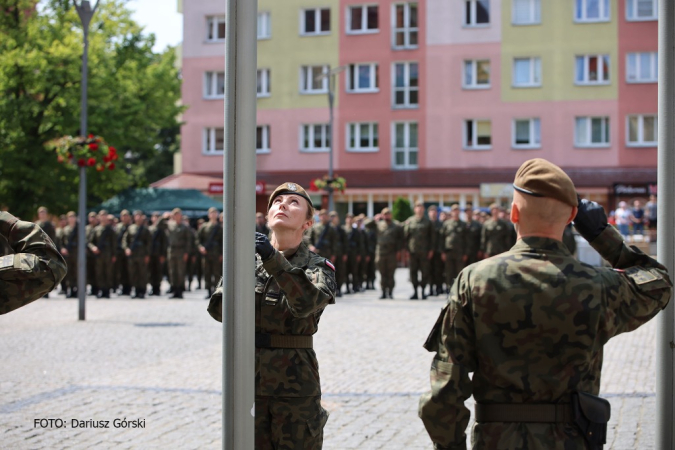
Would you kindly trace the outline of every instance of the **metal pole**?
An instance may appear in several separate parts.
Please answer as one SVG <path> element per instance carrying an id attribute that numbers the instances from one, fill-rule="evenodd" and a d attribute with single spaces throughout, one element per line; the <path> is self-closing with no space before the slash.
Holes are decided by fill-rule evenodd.
<path id="1" fill-rule="evenodd" d="M 255 396 L 254 345 L 255 316 L 254 301 L 254 231 L 250 224 L 255 215 L 256 154 L 250 150 L 255 148 L 256 120 L 257 0 L 227 0 L 226 60 L 225 65 L 225 146 L 223 166 L 224 255 L 223 262 L 223 349 L 222 448 L 226 450 L 254 450 L 254 420 L 252 416 Z"/>
<path id="2" fill-rule="evenodd" d="M 86 281 L 86 250 L 85 252 L 86 241 L 85 228 L 87 223 L 86 210 L 86 168 L 82 166 L 79 170 L 80 175 L 79 186 L 78 219 L 79 220 L 78 229 L 78 246 L 77 253 L 78 263 L 77 267 L 78 283 L 78 319 L 84 321 L 85 317 Z M 98 1 L 92 10 L 90 2 L 85 0 L 80 4 L 74 3 L 83 27 L 83 36 L 84 42 L 83 49 L 81 83 L 81 115 L 80 136 L 87 137 L 87 120 L 88 112 L 87 107 L 88 103 L 87 98 L 88 76 L 88 45 L 89 25 L 98 5 Z"/>
<path id="3" fill-rule="evenodd" d="M 334 140 L 333 142 L 334 135 L 333 131 L 334 121 L 334 84 L 337 73 L 331 73 L 329 66 L 328 74 L 329 72 L 328 81 L 329 88 L 328 91 L 329 113 L 329 131 L 330 135 L 329 158 L 329 167 L 328 176 L 329 180 L 333 180 L 333 150 Z M 334 202 L 333 187 L 329 185 L 327 188 L 328 194 L 328 211 L 334 211 Z"/>
<path id="4" fill-rule="evenodd" d="M 673 231 L 675 224 L 675 208 L 672 201 L 675 196 L 675 157 L 673 153 L 675 149 L 675 91 L 673 82 L 675 75 L 675 3 L 671 0 L 659 0 L 659 9 L 658 38 L 659 42 L 658 105 L 658 192 L 657 205 L 658 217 L 657 240 L 657 259 L 667 267 L 672 278 L 675 273 L 675 242 Z M 667 307 L 658 315 L 656 374 L 656 401 L 657 405 L 656 424 L 656 448 L 666 450 L 675 450 L 675 442 L 673 430 L 674 410 L 674 360 L 673 355 L 675 343 L 674 329 L 675 309 L 672 298 Z"/>

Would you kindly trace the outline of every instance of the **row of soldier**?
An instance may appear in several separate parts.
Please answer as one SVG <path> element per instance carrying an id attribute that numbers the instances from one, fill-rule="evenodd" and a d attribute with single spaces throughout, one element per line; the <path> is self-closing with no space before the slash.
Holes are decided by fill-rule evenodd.
<path id="1" fill-rule="evenodd" d="M 197 230 L 193 229 L 178 207 L 170 213 L 153 213 L 149 221 L 142 211 L 134 211 L 133 215 L 127 210 L 122 210 L 118 219 L 104 210 L 89 213 L 85 232 L 87 248 L 86 279 L 91 288 L 90 294 L 102 298 L 110 298 L 111 291 L 119 290 L 119 295 L 131 295 L 133 289 L 133 298 L 145 299 L 149 283 L 152 289 L 150 295 L 160 296 L 160 287 L 163 277 L 168 276 L 172 298 L 183 298 L 183 292 L 190 289 L 195 275 L 200 289 L 203 275 L 208 299 L 215 288 L 222 274 L 222 216 L 215 207 L 208 210 L 208 222 L 200 219 Z M 59 248 L 68 265 L 68 272 L 62 284 L 63 292 L 70 298 L 78 297 L 77 267 L 78 229 L 77 215 L 72 211 L 62 217 L 58 229 L 49 221 L 46 208 L 40 208 L 38 212 L 40 225 Z"/>

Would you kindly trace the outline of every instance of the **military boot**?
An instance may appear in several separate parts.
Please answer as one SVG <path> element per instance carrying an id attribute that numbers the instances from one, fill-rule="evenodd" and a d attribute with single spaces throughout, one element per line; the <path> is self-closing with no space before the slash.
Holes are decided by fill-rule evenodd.
<path id="1" fill-rule="evenodd" d="M 211 298 L 212 294 L 212 289 L 210 288 L 208 289 L 207 290 L 207 296 L 206 294 L 205 299 L 209 300 Z"/>
<path id="2" fill-rule="evenodd" d="M 382 294 L 380 298 L 381 299 L 385 299 L 389 296 L 387 296 L 387 292 L 386 289 L 383 289 Z"/>
<path id="3" fill-rule="evenodd" d="M 71 288 L 69 293 L 68 298 L 77 298 L 78 296 L 78 288 L 74 287 L 72 288 Z"/>
<path id="4" fill-rule="evenodd" d="M 422 300 L 426 300 L 427 298 L 427 296 L 425 292 L 426 288 L 426 287 L 424 284 L 421 289 L 422 296 Z"/>
<path id="5" fill-rule="evenodd" d="M 183 290 L 179 288 L 174 288 L 174 290 L 173 295 L 169 298 L 176 299 L 183 299 Z"/>
<path id="6" fill-rule="evenodd" d="M 418 295 L 417 291 L 417 287 L 415 285 L 414 290 L 414 292 L 412 296 L 411 295 L 410 300 L 417 300 L 419 298 Z"/>

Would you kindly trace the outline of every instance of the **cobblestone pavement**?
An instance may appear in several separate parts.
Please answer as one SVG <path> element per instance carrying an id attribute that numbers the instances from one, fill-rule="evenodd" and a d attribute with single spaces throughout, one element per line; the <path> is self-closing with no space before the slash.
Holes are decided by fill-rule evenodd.
<path id="1" fill-rule="evenodd" d="M 77 302 L 51 293 L 52 300 L 41 300 L 0 318 L 0 449 L 89 449 L 126 448 L 199 449 L 220 448 L 221 392 L 221 327 L 206 314 L 205 290 L 187 293 L 184 301 L 155 298 L 143 301 L 120 298 L 87 301 L 87 321 L 77 322 Z M 370 449 L 431 449 L 431 444 L 416 413 L 419 395 L 428 388 L 428 369 L 432 356 L 421 347 L 445 300 L 437 297 L 415 302 L 406 300 L 412 292 L 405 270 L 397 270 L 396 300 L 378 300 L 379 291 L 343 297 L 325 311 L 315 342 L 321 368 L 324 405 L 332 413 L 325 430 L 324 450 Z M 655 320 L 635 332 L 615 338 L 606 348 L 601 392 L 613 403 L 607 449 L 654 449 L 655 389 Z M 67 428 L 42 428 L 34 424 L 35 419 L 63 419 Z M 144 420 L 144 428 L 113 428 L 114 419 Z M 110 421 L 108 429 L 94 428 L 100 421 Z"/>

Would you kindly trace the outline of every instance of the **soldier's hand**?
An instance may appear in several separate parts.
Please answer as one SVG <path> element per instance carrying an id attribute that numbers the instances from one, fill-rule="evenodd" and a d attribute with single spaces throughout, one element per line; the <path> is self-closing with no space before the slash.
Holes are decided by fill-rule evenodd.
<path id="1" fill-rule="evenodd" d="M 256 252 L 263 260 L 267 260 L 273 255 L 275 251 L 268 238 L 265 234 L 256 231 L 256 237 L 255 246 Z"/>
<path id="2" fill-rule="evenodd" d="M 446 262 L 446 260 L 447 258 L 445 253 L 442 253 L 441 256 L 442 261 L 445 262 Z"/>
<path id="3" fill-rule="evenodd" d="M 61 250 L 61 254 L 64 256 L 68 256 L 69 253 L 67 249 L 66 248 L 62 248 Z"/>
<path id="4" fill-rule="evenodd" d="M 184 262 L 188 263 L 187 262 L 189 258 L 189 254 L 188 253 L 184 253 L 183 258 Z"/>
<path id="5" fill-rule="evenodd" d="M 150 261 L 150 257 L 148 256 L 147 255 L 144 259 L 145 264 L 148 265 Z"/>
<path id="6" fill-rule="evenodd" d="M 579 198 L 578 211 L 573 223 L 578 232 L 589 242 L 591 242 L 601 234 L 607 226 L 608 222 L 606 214 L 602 206 L 595 202 Z"/>
<path id="7" fill-rule="evenodd" d="M 431 260 L 433 258 L 433 254 L 434 254 L 433 250 L 431 250 L 428 252 L 427 259 Z"/>
<path id="8" fill-rule="evenodd" d="M 127 249 L 126 248 L 125 253 L 127 256 L 131 256 L 132 254 L 132 253 L 131 249 Z"/>
<path id="9" fill-rule="evenodd" d="M 166 258 L 164 256 L 160 256 L 159 259 L 160 264 L 164 264 Z"/>
<path id="10" fill-rule="evenodd" d="M 204 246 L 200 246 L 199 249 L 200 253 L 204 255 L 206 255 L 207 252 Z"/>

